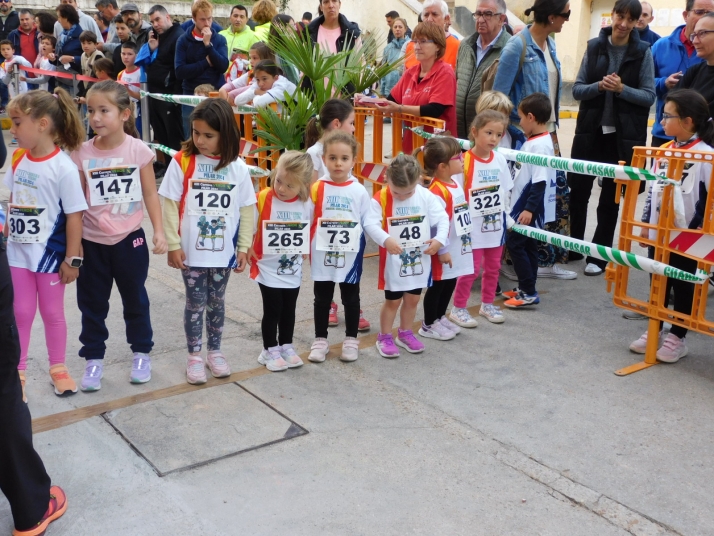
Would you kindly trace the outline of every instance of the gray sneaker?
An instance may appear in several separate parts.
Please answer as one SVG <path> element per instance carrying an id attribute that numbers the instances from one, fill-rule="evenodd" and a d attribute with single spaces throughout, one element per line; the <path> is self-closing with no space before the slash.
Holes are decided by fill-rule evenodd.
<path id="1" fill-rule="evenodd" d="M 151 360 L 149 354 L 139 353 L 134 353 L 131 375 L 130 379 L 131 383 L 138 384 L 142 384 L 151 380 Z"/>
<path id="2" fill-rule="evenodd" d="M 629 320 L 644 320 L 650 318 L 638 312 L 629 310 L 625 310 L 622 314 L 622 317 Z"/>
<path id="3" fill-rule="evenodd" d="M 98 360 L 87 360 L 85 371 L 80 385 L 80 389 L 85 392 L 97 391 L 101 389 L 101 381 L 103 374 L 103 360 L 96 359 Z"/>

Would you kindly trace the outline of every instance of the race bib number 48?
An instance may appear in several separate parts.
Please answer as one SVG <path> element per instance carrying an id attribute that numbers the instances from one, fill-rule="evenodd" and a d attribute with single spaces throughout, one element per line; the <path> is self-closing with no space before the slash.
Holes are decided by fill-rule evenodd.
<path id="1" fill-rule="evenodd" d="M 318 251 L 349 252 L 358 252 L 360 248 L 361 227 L 358 221 L 344 220 L 337 220 L 318 218 L 316 234 L 316 248 Z"/>
<path id="2" fill-rule="evenodd" d="M 263 221 L 263 250 L 264 254 L 309 254 L 309 221 L 296 221 L 292 222 L 278 221 Z"/>
<path id="3" fill-rule="evenodd" d="M 503 211 L 503 195 L 499 183 L 494 185 L 472 189 L 469 193 L 472 220 L 486 215 L 498 213 Z"/>
<path id="4" fill-rule="evenodd" d="M 235 212 L 234 203 L 234 194 L 236 185 L 222 181 L 198 180 L 191 180 L 189 183 L 187 198 L 188 214 L 194 216 L 229 217 Z"/>
<path id="5" fill-rule="evenodd" d="M 426 240 L 430 240 L 430 230 L 428 222 L 424 215 L 413 215 L 415 216 L 397 217 L 388 217 L 388 228 L 390 236 L 396 240 L 402 248 L 409 248 L 418 247 L 424 244 Z"/>
<path id="6" fill-rule="evenodd" d="M 46 207 L 29 206 L 19 206 L 9 205 L 7 218 L 9 229 L 9 240 L 18 243 L 46 243 L 49 233 L 47 222 L 47 211 Z"/>
<path id="7" fill-rule="evenodd" d="M 136 166 L 117 167 L 88 170 L 87 178 L 90 191 L 90 202 L 92 206 L 134 202 L 141 201 L 142 197 L 140 178 L 140 169 Z"/>

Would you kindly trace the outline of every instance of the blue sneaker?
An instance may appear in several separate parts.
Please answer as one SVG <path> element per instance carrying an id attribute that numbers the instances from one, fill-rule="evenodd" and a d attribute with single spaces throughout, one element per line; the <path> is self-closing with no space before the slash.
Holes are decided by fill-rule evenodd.
<path id="1" fill-rule="evenodd" d="M 151 360 L 149 355 L 142 353 L 134 353 L 134 356 L 130 381 L 135 384 L 140 384 L 145 383 L 151 380 Z"/>
<path id="2" fill-rule="evenodd" d="M 506 307 L 513 308 L 520 308 L 529 306 L 534 305 L 539 303 L 539 296 L 537 292 L 533 295 L 529 295 L 524 293 L 523 291 L 519 291 L 517 295 L 505 301 L 504 304 Z"/>
<path id="3" fill-rule="evenodd" d="M 101 381 L 103 374 L 103 360 L 87 360 L 85 371 L 80 385 L 80 389 L 85 392 L 97 391 L 101 389 Z"/>

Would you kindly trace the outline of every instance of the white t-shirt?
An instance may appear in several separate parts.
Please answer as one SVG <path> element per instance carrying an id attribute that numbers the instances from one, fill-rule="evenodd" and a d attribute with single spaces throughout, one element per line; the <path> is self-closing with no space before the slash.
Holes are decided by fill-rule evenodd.
<path id="1" fill-rule="evenodd" d="M 43 70 L 50 71 L 55 71 L 56 69 L 55 65 L 51 63 L 50 59 L 42 57 L 39 63 L 39 68 Z M 47 91 L 50 83 L 39 84 L 39 89 Z"/>
<path id="2" fill-rule="evenodd" d="M 418 185 L 413 195 L 405 200 L 397 200 L 392 196 L 388 186 L 375 193 L 371 203 L 373 215 L 381 224 L 373 239 L 382 247 L 388 237 L 411 239 L 419 243 L 402 248 L 402 254 L 398 255 L 389 254 L 384 247 L 380 248 L 379 290 L 406 291 L 425 288 L 429 285 L 432 265 L 430 256 L 425 256 L 421 253 L 427 246 L 423 245 L 425 241 L 433 238 L 446 246 L 449 233 L 449 220 L 443 200 L 429 192 L 426 188 Z M 389 226 L 389 217 L 393 225 Z M 419 234 L 415 234 L 415 228 Z"/>
<path id="3" fill-rule="evenodd" d="M 338 184 L 331 181 L 327 174 L 314 183 L 311 189 L 311 198 L 315 206 L 310 236 L 311 242 L 311 276 L 314 281 L 325 281 L 358 283 L 361 279 L 363 254 L 366 243 L 365 231 L 374 239 L 374 232 L 380 228 L 379 219 L 370 211 L 370 199 L 364 186 L 350 177 L 346 182 Z M 342 242 L 334 251 L 325 251 L 317 249 L 318 235 Z M 330 231 L 338 230 L 338 234 L 327 236 L 328 224 L 319 225 L 322 218 L 326 220 L 341 220 Z M 357 251 L 347 251 L 347 247 Z"/>
<path id="4" fill-rule="evenodd" d="M 545 182 L 544 204 L 542 210 L 535 213 L 531 225 L 538 228 L 543 228 L 544 223 L 549 221 L 545 216 L 553 215 L 550 221 L 554 221 L 556 178 L 556 170 L 549 168 L 523 162 L 520 169 L 515 178 L 510 199 L 511 216 L 515 221 L 525 208 L 530 193 L 531 185 L 538 182 Z M 520 151 L 549 156 L 554 156 L 554 149 L 550 133 L 546 132 L 527 139 Z"/>
<path id="5" fill-rule="evenodd" d="M 313 165 L 318 177 L 322 177 L 328 174 L 328 172 L 323 161 L 323 145 L 321 141 L 319 141 L 305 151 L 310 155 Z"/>
<path id="6" fill-rule="evenodd" d="M 130 72 L 126 70 L 120 71 L 116 80 L 130 84 L 130 89 L 133 91 L 139 91 L 141 83 L 146 81 L 146 77 L 144 71 L 141 67 L 135 67 L 135 70 Z M 137 103 L 138 99 L 131 97 L 132 102 Z"/>
<path id="7" fill-rule="evenodd" d="M 31 68 L 34 66 L 31 63 L 23 57 L 15 54 L 11 60 L 5 60 L 0 65 L 0 78 L 4 78 L 13 71 L 12 65 L 16 64 Z M 7 85 L 10 97 L 12 98 L 18 95 L 15 85 L 11 78 Z M 27 81 L 19 80 L 19 95 L 28 91 Z M 20 76 L 26 76 L 25 71 L 20 71 Z"/>
<path id="8" fill-rule="evenodd" d="M 166 198 L 180 203 L 180 223 L 181 246 L 186 256 L 185 265 L 192 267 L 219 268 L 233 268 L 237 266 L 236 251 L 240 218 L 240 208 L 257 203 L 255 193 L 247 165 L 239 159 L 216 171 L 214 167 L 220 159 L 205 156 L 200 154 L 190 156 L 185 175 L 181 166 L 183 153 L 179 152 L 171 160 L 158 193 Z"/>
<path id="9" fill-rule="evenodd" d="M 696 205 L 700 197 L 700 183 L 707 185 L 712 171 L 712 164 L 698 161 L 688 161 L 684 165 L 680 182 L 686 223 L 689 224 L 694 216 Z M 650 207 L 649 223 L 656 224 L 659 220 L 661 205 L 661 195 L 665 183 L 658 181 L 650 181 L 648 196 Z M 677 148 L 677 150 L 705 151 L 714 152 L 713 148 L 697 138 L 690 143 Z M 652 168 L 652 172 L 657 175 L 666 175 L 667 169 L 665 160 L 662 166 L 655 158 Z M 649 230 L 649 239 L 656 239 L 656 230 Z M 666 145 L 674 148 L 671 143 Z"/>
<path id="10" fill-rule="evenodd" d="M 454 179 L 462 184 L 466 194 L 476 189 L 493 189 L 498 196 L 491 195 L 492 202 L 502 204 L 502 211 L 472 218 L 471 245 L 473 249 L 480 249 L 498 247 L 505 243 L 506 229 L 506 213 L 508 205 L 509 192 L 514 188 L 508 164 L 505 158 L 502 154 L 492 151 L 488 160 L 483 160 L 474 155 L 473 151 L 468 151 L 464 158 L 465 174 L 454 176 Z M 475 202 L 469 194 L 469 201 L 470 207 Z"/>
<path id="11" fill-rule="evenodd" d="M 251 264 L 250 277 L 257 282 L 272 288 L 296 288 L 300 286 L 302 277 L 302 254 L 292 252 L 284 254 L 264 254 L 264 246 L 267 239 L 270 244 L 270 233 L 265 234 L 264 221 L 291 222 L 301 222 L 299 226 L 305 225 L 308 239 L 304 242 L 309 245 L 309 231 L 314 207 L 311 200 L 301 201 L 297 198 L 287 201 L 282 201 L 276 196 L 271 188 L 266 188 L 258 194 L 258 201 L 259 213 L 257 219 L 257 232 L 254 237 L 253 248 L 259 259 Z"/>
<path id="12" fill-rule="evenodd" d="M 67 154 L 57 147 L 52 154 L 36 161 L 23 149 L 16 149 L 12 158 L 12 165 L 5 174 L 5 186 L 12 192 L 12 201 L 8 206 L 7 224 L 10 235 L 7 247 L 7 255 L 10 266 L 40 273 L 57 273 L 66 255 L 66 215 L 86 210 L 87 206 L 78 170 Z"/>
<path id="13" fill-rule="evenodd" d="M 450 221 L 448 244 L 441 252 L 447 252 L 451 254 L 452 266 L 440 263 L 438 259 L 438 255 L 432 256 L 432 280 L 438 281 L 452 279 L 464 275 L 472 274 L 474 269 L 471 240 L 471 233 L 457 234 L 457 224 L 459 229 L 463 229 L 463 224 L 470 220 L 467 200 L 461 183 L 457 180 L 452 184 L 444 184 L 434 178 L 428 190 L 445 203 L 445 209 Z"/>

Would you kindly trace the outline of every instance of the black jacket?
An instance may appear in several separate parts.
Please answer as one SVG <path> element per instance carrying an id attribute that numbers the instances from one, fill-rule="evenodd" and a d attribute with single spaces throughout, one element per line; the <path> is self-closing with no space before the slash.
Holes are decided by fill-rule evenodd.
<path id="1" fill-rule="evenodd" d="M 145 70 L 147 77 L 148 88 L 150 92 L 169 94 L 182 94 L 181 82 L 176 79 L 175 70 L 175 57 L 176 43 L 178 39 L 184 32 L 179 23 L 174 21 L 171 27 L 165 32 L 159 35 L 159 42 L 156 59 L 150 65 L 146 66 Z"/>
<path id="2" fill-rule="evenodd" d="M 650 108 L 633 104 L 615 96 L 613 100 L 618 149 L 618 159 L 631 162 L 634 147 L 646 145 L 647 137 L 647 126 Z M 575 134 L 571 154 L 571 158 L 586 159 L 595 145 L 595 133 L 601 130 L 601 121 L 605 105 L 606 92 L 602 92 L 598 97 L 580 102 Z M 632 30 L 625 56 L 617 73 L 621 78 L 624 85 L 635 88 L 639 87 L 640 72 L 643 58 L 651 44 L 640 40 L 638 32 Z M 589 84 L 600 80 L 608 74 L 609 59 L 607 48 L 608 38 L 611 34 L 612 28 L 608 27 L 601 30 L 599 37 L 589 40 L 587 46 L 588 73 L 587 78 Z"/>
<path id="3" fill-rule="evenodd" d="M 338 20 L 341 29 L 341 33 L 337 40 L 337 51 L 344 51 L 346 46 L 350 51 L 354 46 L 361 33 L 359 26 L 355 23 L 351 22 L 343 15 L 339 13 Z M 308 25 L 307 30 L 313 43 L 318 44 L 318 33 L 319 27 L 325 22 L 324 14 L 313 21 Z"/>
<path id="4" fill-rule="evenodd" d="M 19 16 L 16 11 L 12 10 L 4 20 L 0 17 L 0 40 L 8 39 L 8 37 L 11 32 L 19 27 Z"/>

